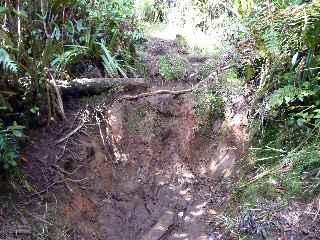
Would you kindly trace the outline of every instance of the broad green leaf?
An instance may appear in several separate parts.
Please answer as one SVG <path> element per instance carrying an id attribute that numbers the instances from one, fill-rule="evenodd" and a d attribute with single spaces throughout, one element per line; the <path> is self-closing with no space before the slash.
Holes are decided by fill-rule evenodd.
<path id="1" fill-rule="evenodd" d="M 297 120 L 297 125 L 301 127 L 304 125 L 305 121 L 303 118 L 301 118 Z"/>
<path id="2" fill-rule="evenodd" d="M 18 130 L 12 130 L 13 135 L 19 138 L 21 138 L 23 135 L 22 131 Z"/>
<path id="3" fill-rule="evenodd" d="M 0 6 L 0 15 L 7 13 L 9 9 L 8 8 L 4 6 Z"/>
<path id="4" fill-rule="evenodd" d="M 28 19 L 28 14 L 23 10 L 18 11 L 14 9 L 13 8 L 13 12 L 16 16 L 21 17 L 25 19 Z"/>
<path id="5" fill-rule="evenodd" d="M 75 32 L 74 26 L 72 21 L 68 19 L 66 25 L 66 29 L 69 33 L 73 35 Z"/>
<path id="6" fill-rule="evenodd" d="M 59 41 L 61 37 L 61 33 L 59 27 L 56 25 L 52 34 L 54 38 L 58 41 Z"/>

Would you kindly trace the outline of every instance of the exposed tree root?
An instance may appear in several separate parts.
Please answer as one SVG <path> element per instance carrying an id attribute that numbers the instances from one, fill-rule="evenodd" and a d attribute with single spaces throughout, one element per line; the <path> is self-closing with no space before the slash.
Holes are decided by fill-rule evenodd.
<path id="1" fill-rule="evenodd" d="M 148 97 L 156 95 L 162 95 L 167 94 L 176 95 L 180 95 L 185 94 L 191 92 L 197 88 L 191 88 L 189 89 L 176 91 L 174 90 L 160 90 L 151 92 L 143 93 L 136 95 L 125 95 L 119 99 L 119 101 L 126 100 L 136 100 L 142 98 Z"/>

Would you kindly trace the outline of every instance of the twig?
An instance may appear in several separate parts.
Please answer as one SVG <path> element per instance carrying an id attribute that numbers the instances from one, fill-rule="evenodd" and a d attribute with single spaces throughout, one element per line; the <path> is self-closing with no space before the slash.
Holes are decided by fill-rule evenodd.
<path id="1" fill-rule="evenodd" d="M 280 149 L 273 148 L 268 146 L 266 146 L 267 149 L 280 152 L 283 153 L 287 153 L 287 151 Z"/>
<path id="2" fill-rule="evenodd" d="M 256 162 L 261 161 L 267 160 L 280 157 L 284 157 L 286 155 L 282 154 L 280 155 L 273 156 L 261 158 L 260 159 L 256 159 Z"/>
<path id="3" fill-rule="evenodd" d="M 110 141 L 109 127 L 107 119 L 105 119 L 104 115 L 100 112 L 99 112 L 102 118 L 106 124 L 108 126 L 105 126 L 105 132 L 106 138 L 103 134 L 101 126 L 100 120 L 97 114 L 96 115 L 96 119 L 99 129 L 101 139 L 104 147 L 105 153 L 110 161 L 114 160 L 113 159 L 113 150 L 111 146 Z M 107 160 L 106 156 L 105 155 L 105 160 Z"/>
<path id="4" fill-rule="evenodd" d="M 12 206 L 15 211 L 20 215 L 22 223 L 25 225 L 29 224 L 28 223 L 27 219 L 26 218 L 22 212 L 16 207 L 14 203 L 12 203 Z"/>
<path id="5" fill-rule="evenodd" d="M 63 147 L 62 152 L 59 157 L 59 155 L 56 156 L 56 162 L 60 160 L 64 156 L 66 149 L 68 143 L 70 138 L 68 138 L 65 143 Z M 78 112 L 75 116 L 71 126 L 72 129 L 74 127 L 75 123 L 81 112 L 82 111 L 78 111 Z"/>
<path id="6" fill-rule="evenodd" d="M 86 121 L 82 120 L 78 127 L 74 129 L 74 130 L 69 133 L 64 137 L 55 142 L 56 145 L 61 143 L 72 136 L 73 135 L 78 131 L 84 126 L 85 122 Z"/>
<path id="7" fill-rule="evenodd" d="M 105 149 L 106 149 L 105 139 L 104 138 L 101 127 L 100 120 L 97 115 L 97 114 L 96 112 L 96 116 L 95 116 L 97 124 L 99 128 L 99 131 L 102 142 Z"/>
<path id="8" fill-rule="evenodd" d="M 49 189 L 55 186 L 56 185 L 64 183 L 67 181 L 69 181 L 75 183 L 80 183 L 84 181 L 88 180 L 88 178 L 78 179 L 80 180 L 76 179 L 65 178 L 65 179 L 57 181 L 54 182 L 47 186 L 46 189 L 43 190 L 39 192 L 37 192 L 30 196 L 32 197 L 36 195 L 40 196 L 42 194 L 49 191 Z"/>
<path id="9" fill-rule="evenodd" d="M 197 88 L 196 87 L 188 89 L 179 91 L 171 90 L 159 90 L 157 91 L 144 93 L 136 95 L 130 96 L 132 95 L 125 95 L 119 99 L 119 101 L 128 100 L 136 100 L 140 98 L 151 97 L 149 96 L 159 95 L 168 94 L 175 95 L 179 95 L 188 93 L 193 91 Z"/>
<path id="10" fill-rule="evenodd" d="M 78 171 L 83 165 L 78 166 L 78 167 L 71 172 L 65 170 L 61 168 L 57 165 L 55 164 L 56 165 L 52 165 L 52 167 L 63 174 L 72 175 Z"/>
<path id="11" fill-rule="evenodd" d="M 39 216 L 31 214 L 30 212 L 26 211 L 27 214 L 32 217 L 48 225 L 52 226 L 54 224 L 51 223 Z"/>
<path id="12" fill-rule="evenodd" d="M 150 92 L 143 93 L 136 95 L 125 95 L 119 99 L 119 101 L 128 100 L 136 100 L 140 98 L 151 97 L 149 96 L 160 95 L 168 94 L 175 95 L 180 95 L 184 94 L 197 90 L 205 88 L 207 83 L 211 80 L 212 76 L 209 76 L 195 85 L 194 87 L 188 89 L 182 90 L 161 90 Z M 222 69 L 225 70 L 230 68 L 233 66 L 227 66 Z"/>

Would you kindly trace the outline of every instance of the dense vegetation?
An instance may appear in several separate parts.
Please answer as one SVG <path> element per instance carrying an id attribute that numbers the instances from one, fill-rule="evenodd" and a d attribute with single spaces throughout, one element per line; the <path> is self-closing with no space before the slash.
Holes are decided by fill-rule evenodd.
<path id="1" fill-rule="evenodd" d="M 90 68 L 95 69 L 89 77 L 128 77 L 137 75 L 136 48 L 143 38 L 143 29 L 152 24 L 170 22 L 172 12 L 180 11 L 185 16 L 186 3 L 192 3 L 193 12 L 200 18 L 193 24 L 205 32 L 210 32 L 219 27 L 224 29 L 225 48 L 214 52 L 217 59 L 225 53 L 232 51 L 231 64 L 234 68 L 225 72 L 226 77 L 230 73 L 242 90 L 249 89 L 251 93 L 250 113 L 251 121 L 251 146 L 247 154 L 242 160 L 243 165 L 241 179 L 235 190 L 237 200 L 256 204 L 258 194 L 268 198 L 279 198 L 285 202 L 303 192 L 308 197 L 320 192 L 320 16 L 320 1 L 285 0 L 263 1 L 243 0 L 227 1 L 155 1 L 147 0 L 135 2 L 126 0 L 97 1 L 83 0 L 41 0 L 15 1 L 1 0 L 0 5 L 0 37 L 0 169 L 7 170 L 15 169 L 19 158 L 18 143 L 23 136 L 23 130 L 30 126 L 30 121 L 46 118 L 48 123 L 64 115 L 56 85 L 56 79 L 70 79 L 80 77 Z M 164 56 L 159 59 L 159 68 L 161 76 L 167 80 L 173 81 L 183 77 L 185 73 L 185 61 L 177 56 Z M 201 101 L 206 105 L 224 108 L 219 98 L 210 93 L 196 93 L 197 98 L 206 95 Z M 257 53 L 249 59 L 242 61 L 240 56 L 247 46 Z M 225 21 L 216 23 L 221 16 L 225 16 Z M 217 71 L 209 66 L 204 71 Z M 181 19 L 187 25 L 189 20 Z M 225 113 L 217 111 L 221 116 Z M 210 73 L 205 73 L 205 79 Z"/>
<path id="2" fill-rule="evenodd" d="M 31 120 L 37 123 L 37 119 L 47 117 L 49 122 L 63 114 L 59 93 L 55 87 L 57 79 L 68 79 L 81 76 L 88 68 L 97 69 L 90 77 L 125 77 L 136 74 L 133 69 L 135 52 L 134 45 L 139 39 L 139 33 L 136 29 L 133 14 L 133 1 L 100 1 L 72 0 L 68 1 L 52 0 L 43 0 L 39 1 L 0 1 L 0 21 L 2 25 L 0 32 L 1 39 L 0 44 L 0 150 L 0 166 L 6 169 L 16 166 L 16 162 L 18 158 L 16 146 L 17 138 L 21 138 L 23 127 L 18 125 L 16 121 L 23 125 L 29 125 Z"/>
<path id="3" fill-rule="evenodd" d="M 319 56 L 320 6 L 318 1 L 306 3 L 293 1 L 289 2 L 275 1 L 272 5 L 258 4 L 255 9 L 249 16 L 244 18 L 252 36 L 255 40 L 259 55 L 260 66 L 254 78 L 256 91 L 252 108 L 253 119 L 252 128 L 256 130 L 260 128 L 259 133 L 254 136 L 253 145 L 246 160 L 249 170 L 257 172 L 255 178 L 249 180 L 249 188 L 243 192 L 255 202 L 256 194 L 263 193 L 272 197 L 282 196 L 287 197 L 304 192 L 308 195 L 319 192 L 320 153 L 318 148 L 319 140 L 319 113 L 320 109 L 319 100 Z M 247 183 L 241 184 L 248 187 Z"/>

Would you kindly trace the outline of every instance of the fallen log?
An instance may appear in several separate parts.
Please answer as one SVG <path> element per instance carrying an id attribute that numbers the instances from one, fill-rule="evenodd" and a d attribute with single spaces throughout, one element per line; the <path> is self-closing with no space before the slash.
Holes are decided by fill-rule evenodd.
<path id="1" fill-rule="evenodd" d="M 93 95 L 112 90 L 112 89 L 117 90 L 121 89 L 122 91 L 141 90 L 145 90 L 149 87 L 143 78 L 95 78 L 91 79 L 85 78 L 80 79 L 76 79 L 69 81 L 62 81 L 60 80 L 56 81 L 59 88 L 63 96 L 77 96 L 75 97 L 86 95 Z"/>

